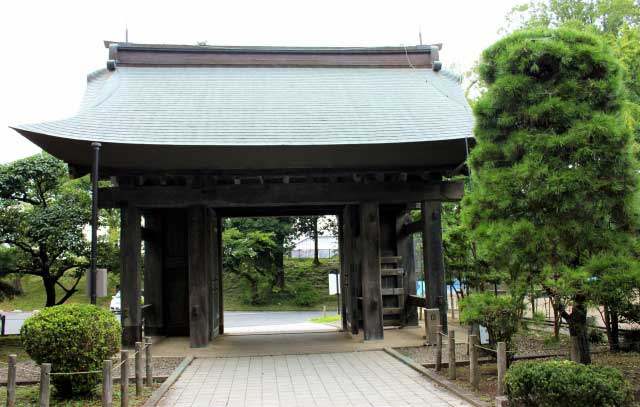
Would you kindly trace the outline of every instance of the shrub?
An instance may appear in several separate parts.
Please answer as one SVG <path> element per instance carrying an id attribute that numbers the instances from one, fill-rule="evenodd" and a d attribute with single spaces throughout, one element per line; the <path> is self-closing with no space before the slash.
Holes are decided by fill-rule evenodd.
<path id="1" fill-rule="evenodd" d="M 119 350 L 121 333 L 120 325 L 115 316 L 105 309 L 91 305 L 75 304 L 67 304 L 48 308 L 26 320 L 21 329 L 21 339 L 26 352 L 37 363 L 51 363 L 52 372 L 64 372 L 101 370 L 103 361 L 110 358 Z M 91 375 L 59 376 L 51 376 L 58 396 L 64 398 L 91 393 L 101 379 L 100 373 Z"/>
<path id="2" fill-rule="evenodd" d="M 466 297 L 460 301 L 460 307 L 461 311 L 460 318 L 461 322 L 465 324 L 479 324 L 487 328 L 490 343 L 494 345 L 502 341 L 510 343 L 513 336 L 518 330 L 520 323 L 520 317 L 522 309 L 522 302 L 509 295 L 496 296 L 490 293 L 475 293 Z"/>
<path id="3" fill-rule="evenodd" d="M 296 283 L 293 287 L 293 301 L 296 305 L 301 306 L 307 307 L 314 306 L 318 302 L 319 298 L 317 291 L 310 282 L 306 281 Z"/>
<path id="4" fill-rule="evenodd" d="M 625 380 L 622 373 L 616 369 L 593 365 L 583 365 L 568 361 L 547 361 L 543 362 L 525 362 L 512 365 L 505 376 L 505 393 L 514 406 L 541 407 L 570 406 L 613 407 L 631 406 L 633 402 L 633 391 L 630 383 Z"/>

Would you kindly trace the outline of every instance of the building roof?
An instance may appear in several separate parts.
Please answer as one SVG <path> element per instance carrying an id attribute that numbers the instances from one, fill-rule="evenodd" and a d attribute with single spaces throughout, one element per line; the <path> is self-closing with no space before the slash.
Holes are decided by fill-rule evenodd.
<path id="1" fill-rule="evenodd" d="M 184 147 L 233 148 L 352 146 L 458 141 L 472 136 L 473 117 L 456 75 L 436 68 L 437 47 L 329 48 L 227 47 L 159 46 L 105 43 L 110 49 L 110 68 L 90 73 L 85 97 L 76 116 L 62 120 L 15 126 L 16 130 L 54 154 L 74 164 L 79 158 L 72 150 L 83 144 L 95 141 L 121 146 L 152 146 L 168 155 L 171 146 Z M 116 162 L 110 166 L 127 166 L 126 162 Z M 178 164 L 166 162 L 164 167 Z M 189 59 L 192 54 L 200 59 Z"/>

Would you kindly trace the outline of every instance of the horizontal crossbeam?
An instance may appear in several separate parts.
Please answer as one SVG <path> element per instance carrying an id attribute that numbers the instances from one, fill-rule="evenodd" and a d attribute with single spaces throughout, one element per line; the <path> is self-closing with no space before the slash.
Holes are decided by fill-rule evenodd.
<path id="1" fill-rule="evenodd" d="M 463 183 L 456 181 L 446 182 L 380 182 L 358 183 L 317 183 L 283 184 L 219 185 L 208 188 L 196 188 L 185 186 L 165 186 L 117 187 L 101 188 L 99 192 L 99 207 L 104 208 L 120 207 L 125 203 L 143 208 L 164 207 L 186 207 L 196 205 L 204 205 L 217 208 L 263 207 L 276 206 L 329 206 L 363 202 L 402 203 L 424 201 L 456 201 L 462 199 Z"/>

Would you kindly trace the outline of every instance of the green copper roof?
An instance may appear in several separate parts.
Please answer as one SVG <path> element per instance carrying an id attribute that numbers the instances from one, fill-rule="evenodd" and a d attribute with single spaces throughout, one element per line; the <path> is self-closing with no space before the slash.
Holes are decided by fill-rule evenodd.
<path id="1" fill-rule="evenodd" d="M 453 140 L 472 136 L 473 116 L 455 75 L 443 71 L 435 72 L 430 69 L 287 67 L 119 67 L 114 71 L 99 71 L 90 75 L 85 98 L 77 115 L 64 120 L 17 126 L 15 130 L 74 140 L 144 145 L 221 146 L 305 146 L 404 143 Z"/>

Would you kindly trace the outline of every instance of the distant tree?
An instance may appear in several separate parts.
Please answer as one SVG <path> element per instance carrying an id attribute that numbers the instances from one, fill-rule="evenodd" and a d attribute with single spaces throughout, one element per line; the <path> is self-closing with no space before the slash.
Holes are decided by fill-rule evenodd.
<path id="1" fill-rule="evenodd" d="M 273 260 L 274 253 L 278 248 L 274 238 L 274 233 L 255 230 L 243 231 L 236 228 L 232 228 L 223 230 L 223 242 L 224 252 L 223 261 L 225 270 L 232 273 L 245 280 L 250 285 L 250 301 L 253 306 L 259 303 L 259 286 L 261 282 L 266 281 L 272 285 L 274 276 L 273 269 L 273 263 L 268 260 Z"/>
<path id="2" fill-rule="evenodd" d="M 88 183 L 86 179 L 69 181 L 66 164 L 47 154 L 43 153 L 0 166 L 0 242 L 14 250 L 15 259 L 9 272 L 13 273 L 35 275 L 42 278 L 46 294 L 46 307 L 62 304 L 77 291 L 77 285 L 87 264 L 88 243 L 83 234 L 83 229 L 90 221 L 90 196 L 88 192 Z M 75 281 L 69 289 L 60 283 L 60 279 L 67 274 L 75 276 Z M 62 298 L 56 299 L 56 285 L 64 291 Z"/>
<path id="3" fill-rule="evenodd" d="M 275 276 L 273 288 L 277 290 L 284 290 L 285 286 L 284 259 L 284 255 L 291 247 L 295 234 L 293 227 L 294 222 L 293 218 L 287 217 L 260 217 L 258 218 L 228 218 L 225 222 L 225 228 L 229 229 L 234 228 L 245 234 L 254 231 L 258 231 L 272 234 L 272 238 L 274 242 L 275 246 L 269 254 L 261 260 L 265 264 L 272 265 L 271 269 Z"/>
<path id="4" fill-rule="evenodd" d="M 319 237 L 323 232 L 327 232 L 332 236 L 338 236 L 338 228 L 336 216 L 306 216 L 304 217 L 296 217 L 293 226 L 295 232 L 298 237 L 303 236 L 311 237 L 314 241 L 314 252 L 313 265 L 317 266 L 320 265 L 319 254 Z"/>
<path id="5" fill-rule="evenodd" d="M 619 322 L 640 323 L 640 304 L 636 303 L 640 295 L 640 265 L 637 260 L 624 256 L 609 254 L 603 254 L 597 256 L 593 256 L 584 267 L 584 271 L 589 280 L 587 286 L 590 300 L 596 305 L 602 316 L 605 326 L 610 350 L 615 351 L 619 350 Z"/>
<path id="6" fill-rule="evenodd" d="M 474 176 L 473 190 L 466 196 L 465 217 L 478 244 L 498 262 L 498 266 L 515 274 L 512 283 L 537 279 L 552 297 L 562 297 L 566 300 L 557 305 L 561 315 L 568 322 L 571 334 L 579 339 L 581 362 L 590 363 L 587 329 L 588 281 L 584 267 L 593 256 L 615 249 L 626 256 L 634 228 L 632 198 L 636 185 L 635 163 L 630 152 L 631 129 L 620 120 L 623 101 L 620 77 L 620 65 L 609 48 L 595 35 L 567 29 L 534 29 L 516 32 L 498 42 L 483 52 L 480 73 L 489 87 L 473 108 L 477 121 L 475 132 L 477 143 L 470 160 Z"/>
<path id="7" fill-rule="evenodd" d="M 3 245 L 0 245 L 0 277 L 4 277 L 13 272 L 15 265 L 15 250 Z M 0 281 L 0 301 L 10 298 L 22 293 L 21 291 L 21 287 L 9 284 L 4 281 Z"/>

